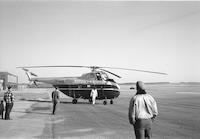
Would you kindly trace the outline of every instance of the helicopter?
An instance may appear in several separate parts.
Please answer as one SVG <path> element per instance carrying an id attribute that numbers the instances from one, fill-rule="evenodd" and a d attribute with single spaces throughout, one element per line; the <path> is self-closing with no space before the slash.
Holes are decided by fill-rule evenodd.
<path id="1" fill-rule="evenodd" d="M 25 71 L 27 76 L 28 76 L 29 81 L 34 83 L 37 87 L 37 82 L 41 82 L 45 83 L 50 84 L 55 87 L 59 88 L 60 91 L 66 95 L 72 98 L 72 103 L 77 105 L 78 99 L 88 99 L 91 104 L 92 100 L 90 94 L 92 89 L 95 88 L 97 89 L 98 95 L 96 99 L 99 100 L 104 100 L 103 103 L 105 105 L 107 104 L 107 100 L 110 100 L 110 104 L 113 104 L 113 99 L 117 98 L 120 94 L 120 87 L 113 79 L 108 76 L 108 74 L 110 74 L 119 78 L 121 78 L 122 77 L 118 75 L 105 69 L 106 68 L 113 69 L 128 70 L 158 74 L 162 74 L 166 75 L 166 73 L 149 71 L 133 69 L 129 69 L 112 67 L 108 67 L 90 66 L 29 66 L 25 67 L 18 67 L 16 68 L 20 68 Z M 39 77 L 34 73 L 29 70 L 31 68 L 53 68 L 56 67 L 70 67 L 83 68 L 87 68 L 91 69 L 91 72 L 82 74 L 80 77 L 44 77 L 46 78 Z"/>

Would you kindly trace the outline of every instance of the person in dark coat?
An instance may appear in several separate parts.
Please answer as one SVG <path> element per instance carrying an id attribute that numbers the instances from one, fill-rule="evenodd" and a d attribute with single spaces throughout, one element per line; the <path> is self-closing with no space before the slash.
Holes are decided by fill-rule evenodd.
<path id="1" fill-rule="evenodd" d="M 2 116 L 2 120 L 4 116 L 3 117 L 4 111 L 4 105 L 3 100 L 1 100 L 0 107 L 0 115 Z"/>
<path id="2" fill-rule="evenodd" d="M 55 115 L 57 103 L 60 102 L 59 91 L 57 87 L 54 88 L 56 89 L 52 92 L 52 96 L 53 108 L 52 114 Z"/>
<path id="3" fill-rule="evenodd" d="M 10 115 L 10 113 L 13 107 L 14 103 L 14 96 L 12 92 L 11 91 L 11 86 L 9 86 L 8 89 L 7 93 L 6 91 L 4 95 L 4 100 L 6 104 L 5 109 L 5 120 L 11 120 Z"/>

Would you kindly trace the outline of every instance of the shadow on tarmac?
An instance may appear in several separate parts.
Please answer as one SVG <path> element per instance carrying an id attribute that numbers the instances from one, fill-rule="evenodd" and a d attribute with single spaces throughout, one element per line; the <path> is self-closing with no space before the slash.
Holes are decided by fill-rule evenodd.
<path id="1" fill-rule="evenodd" d="M 37 112 L 28 110 L 26 111 L 11 111 L 14 112 L 18 113 L 31 114 L 41 114 L 50 115 L 51 113 Z"/>
<path id="2" fill-rule="evenodd" d="M 41 102 L 52 103 L 52 101 L 50 100 L 44 100 L 30 99 L 21 99 L 19 100 L 26 101 L 37 102 Z M 77 104 L 73 104 L 72 102 L 62 101 L 59 103 L 64 104 L 71 104 L 76 105 L 80 104 L 91 105 L 91 103 L 89 102 L 77 102 Z M 100 103 L 96 103 L 95 105 L 102 104 Z"/>

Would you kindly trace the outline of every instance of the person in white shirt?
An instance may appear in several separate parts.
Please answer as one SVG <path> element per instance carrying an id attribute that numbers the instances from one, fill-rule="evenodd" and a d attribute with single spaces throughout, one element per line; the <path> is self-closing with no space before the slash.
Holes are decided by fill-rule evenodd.
<path id="1" fill-rule="evenodd" d="M 92 103 L 94 106 L 96 98 L 98 95 L 97 89 L 94 87 L 91 91 L 90 97 L 92 97 Z"/>
<path id="2" fill-rule="evenodd" d="M 150 139 L 152 136 L 151 127 L 152 129 L 152 123 L 157 115 L 158 115 L 157 105 L 156 102 L 152 96 L 146 93 L 144 85 L 144 83 L 140 81 L 139 80 L 136 84 L 137 93 L 131 98 L 129 106 L 129 120 L 130 124 L 132 124 L 134 128 L 136 139 Z"/>

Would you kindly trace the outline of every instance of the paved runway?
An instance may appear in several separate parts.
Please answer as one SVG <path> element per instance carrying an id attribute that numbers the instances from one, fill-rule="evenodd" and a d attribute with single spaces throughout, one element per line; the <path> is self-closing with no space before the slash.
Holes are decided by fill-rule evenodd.
<path id="1" fill-rule="evenodd" d="M 56 116 L 51 116 L 50 119 L 49 123 L 46 124 L 43 134 L 41 137 L 49 138 L 60 137 L 72 137 L 77 138 L 75 137 L 88 138 L 133 138 L 133 132 L 131 127 L 128 123 L 127 116 L 127 109 L 122 107 L 118 105 L 106 105 L 106 106 L 101 103 L 94 106 L 88 103 L 84 103 L 82 101 L 80 105 L 80 103 L 75 105 L 70 103 L 64 104 L 61 103 L 57 112 Z"/>
<path id="2" fill-rule="evenodd" d="M 127 108 L 122 105 L 116 100 L 114 105 L 103 105 L 101 101 L 97 101 L 97 105 L 92 105 L 85 100 L 79 100 L 78 104 L 71 104 L 71 98 L 63 97 L 62 98 L 55 115 L 51 115 L 52 108 L 52 104 L 48 98 L 47 91 L 49 90 L 38 90 L 42 93 L 33 93 L 35 92 L 25 94 L 17 92 L 15 94 L 17 97 L 11 116 L 13 120 L 8 121 L 0 120 L 1 124 L 0 125 L 0 137 L 5 138 L 10 138 L 14 137 L 25 138 L 134 138 L 132 127 L 129 125 L 127 117 Z M 4 124 L 9 124 L 5 126 Z M 31 92 L 30 90 L 27 92 Z"/>
<path id="3" fill-rule="evenodd" d="M 78 104 L 72 104 L 71 99 L 62 95 L 62 100 L 58 107 L 56 115 L 51 115 L 52 107 L 52 103 L 51 103 L 47 92 L 51 92 L 51 89 L 29 90 L 19 91 L 15 92 L 16 100 L 11 116 L 14 120 L 0 120 L 0 138 L 72 138 L 85 139 L 89 138 L 106 139 L 134 139 L 134 134 L 132 126 L 128 122 L 128 106 L 130 98 L 135 92 L 128 91 L 122 87 L 122 92 L 119 98 L 115 100 L 113 105 L 103 105 L 101 101 L 97 101 L 97 104 L 93 106 L 85 100 L 79 100 Z M 159 115 L 153 125 L 153 139 L 198 139 L 200 135 L 200 120 L 199 115 L 200 111 L 200 86 L 177 86 L 165 85 L 161 86 L 151 85 L 148 90 L 156 99 L 158 103 Z M 192 94 L 184 93 L 179 93 L 177 92 L 197 92 Z"/>

